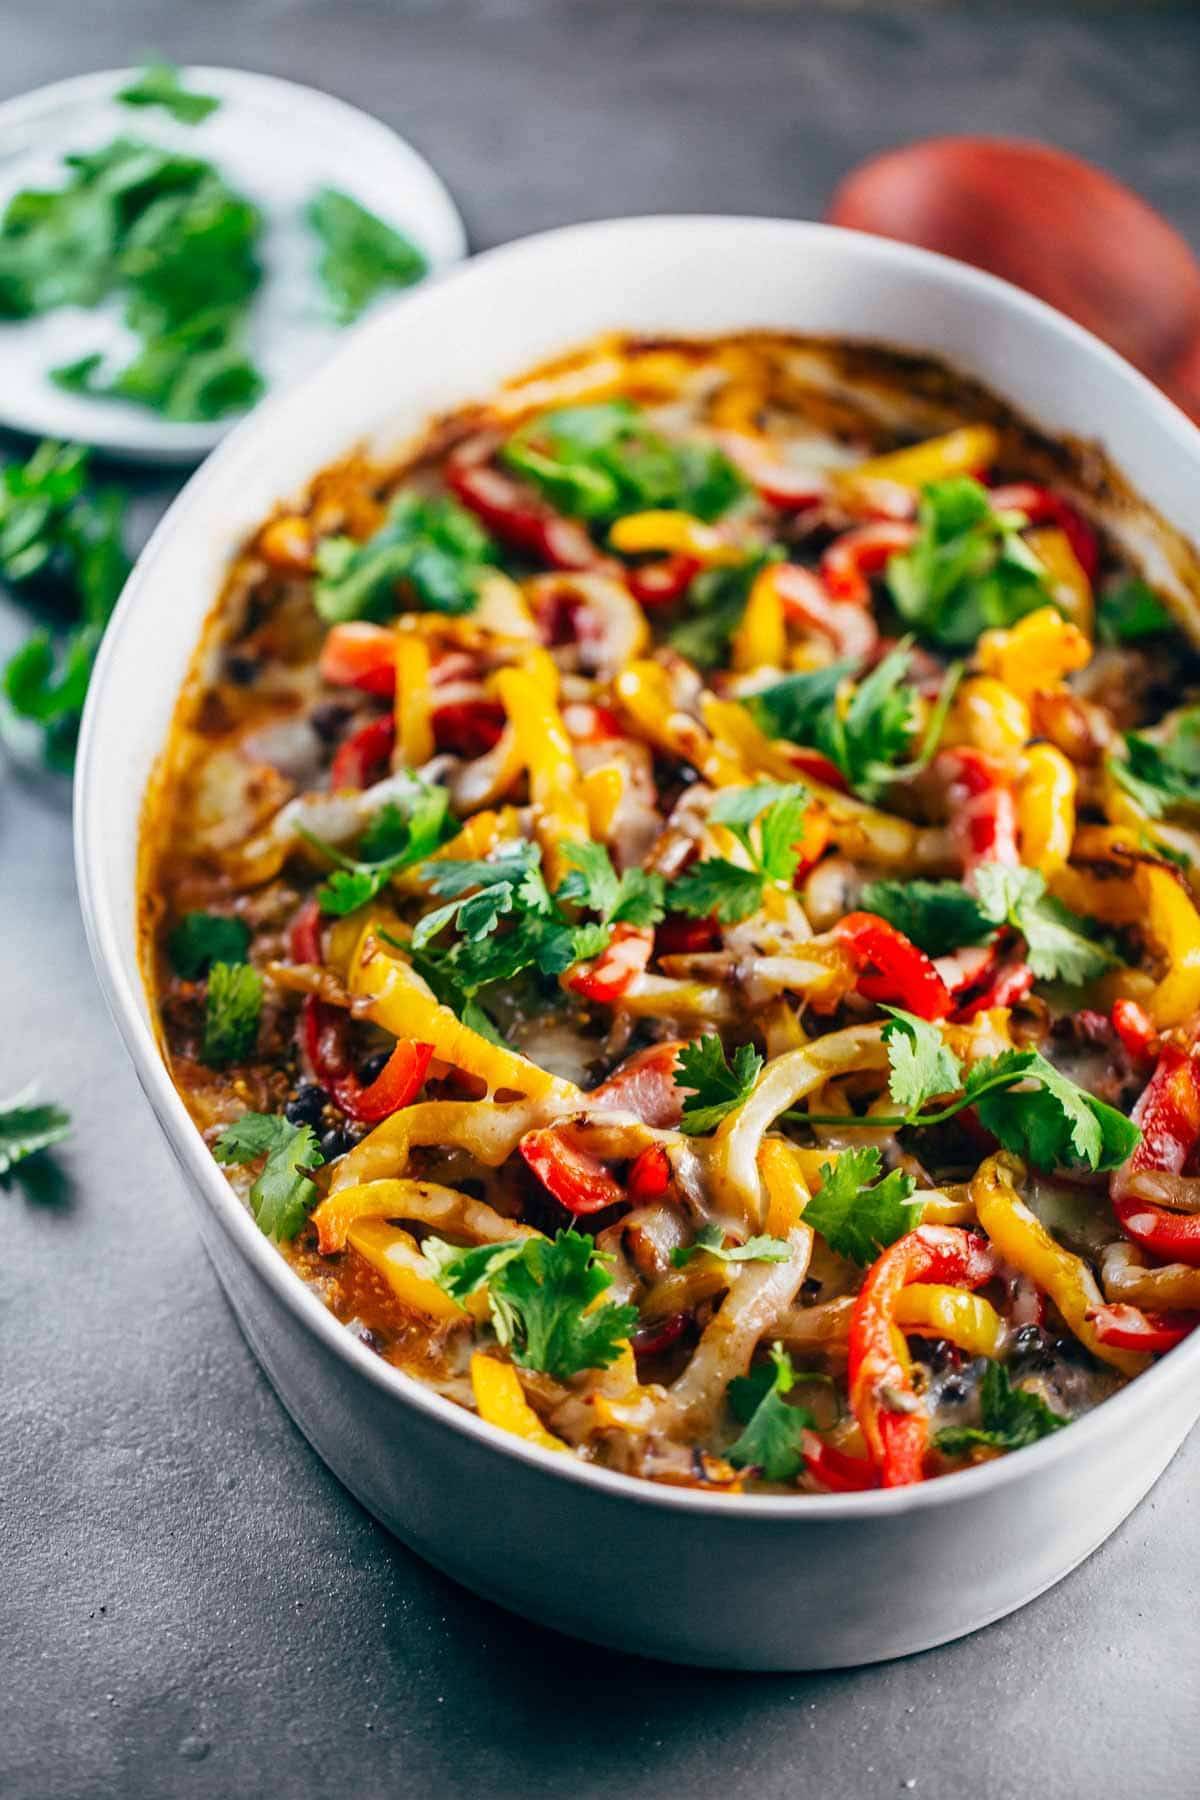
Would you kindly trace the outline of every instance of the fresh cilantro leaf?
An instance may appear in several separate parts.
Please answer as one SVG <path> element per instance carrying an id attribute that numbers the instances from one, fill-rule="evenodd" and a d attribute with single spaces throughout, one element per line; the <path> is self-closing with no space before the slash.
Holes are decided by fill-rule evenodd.
<path id="1" fill-rule="evenodd" d="M 212 1148 L 215 1159 L 223 1165 L 245 1164 L 266 1158 L 248 1193 L 252 1214 L 265 1235 L 281 1242 L 295 1237 L 304 1224 L 317 1190 L 308 1172 L 322 1165 L 324 1159 L 311 1126 L 293 1124 L 282 1116 L 248 1112 L 225 1129 Z"/>
<path id="2" fill-rule="evenodd" d="M 422 279 L 430 270 L 426 256 L 408 236 L 383 221 L 345 193 L 327 186 L 315 193 L 306 210 L 306 220 L 323 246 L 318 272 L 339 324 L 351 324 L 380 293 L 407 288 Z"/>
<path id="3" fill-rule="evenodd" d="M 455 829 L 449 813 L 449 795 L 443 787 L 421 783 L 415 777 L 402 801 L 387 802 L 364 833 L 359 849 L 365 853 L 360 859 L 352 858 L 301 827 L 301 837 L 337 865 L 327 881 L 317 891 L 317 899 L 324 913 L 342 918 L 372 901 L 384 890 L 394 874 L 428 858 Z M 435 864 L 437 868 L 454 866 Z"/>
<path id="4" fill-rule="evenodd" d="M 1098 598 L 1097 621 L 1099 634 L 1103 641 L 1113 644 L 1126 643 L 1178 630 L 1174 618 L 1153 590 L 1141 578 L 1130 578 L 1101 593 Z"/>
<path id="5" fill-rule="evenodd" d="M 1069 1423 L 1068 1419 L 1052 1410 L 1041 1396 L 1012 1384 L 1007 1371 L 1001 1363 L 989 1361 L 981 1379 L 979 1389 L 981 1427 L 953 1426 L 940 1431 L 934 1439 L 936 1447 L 950 1455 L 962 1455 L 977 1445 L 1009 1451 L 1028 1446 Z"/>
<path id="6" fill-rule="evenodd" d="M 652 425 L 631 401 L 620 399 L 547 411 L 522 425 L 500 450 L 501 461 L 542 490 L 561 512 L 601 525 L 623 514 L 650 509 L 675 508 L 710 522 L 725 512 L 748 491 L 739 471 L 716 445 L 672 441 Z"/>
<path id="7" fill-rule="evenodd" d="M 1059 979 L 1071 985 L 1082 985 L 1116 965 L 1118 959 L 1105 946 L 1086 936 L 1086 922 L 1048 894 L 1044 877 L 1036 870 L 990 862 L 981 864 L 975 872 L 976 895 L 983 913 L 997 926 L 1009 924 L 1025 938 L 1028 964 L 1039 979 Z"/>
<path id="8" fill-rule="evenodd" d="M 1125 735 L 1125 758 L 1110 757 L 1108 766 L 1113 776 L 1150 818 L 1159 818 L 1177 803 L 1191 807 L 1200 806 L 1200 707 L 1192 707 L 1175 714 L 1168 732 L 1158 743 L 1135 732 Z"/>
<path id="9" fill-rule="evenodd" d="M 922 490 L 918 514 L 918 535 L 911 547 L 890 557 L 884 576 L 897 611 L 923 637 L 948 647 L 973 646 L 984 628 L 1010 626 L 1028 613 L 1055 601 L 1042 563 L 1019 534 L 1026 521 L 1020 513 L 996 511 L 984 485 L 966 475 L 930 484 Z"/>
<path id="10" fill-rule="evenodd" d="M 664 916 L 663 877 L 635 867 L 617 876 L 606 846 L 590 841 L 564 845 L 563 856 L 574 868 L 557 890 L 556 900 L 580 903 L 598 914 L 604 924 L 623 922 L 644 928 L 656 924 Z"/>
<path id="11" fill-rule="evenodd" d="M 695 863 L 674 880 L 669 890 L 669 903 L 672 910 L 693 917 L 715 917 L 723 924 L 736 924 L 759 910 L 763 899 L 763 878 L 760 871 L 742 867 L 722 858 L 708 858 Z"/>
<path id="12" fill-rule="evenodd" d="M 750 857 L 753 867 L 748 870 L 724 858 L 707 858 L 691 866 L 673 883 L 669 897 L 672 909 L 694 916 L 715 916 L 723 923 L 735 923 L 761 908 L 766 882 L 789 887 L 799 860 L 799 844 L 808 802 L 808 791 L 800 784 L 762 783 L 720 791 L 708 812 L 712 822 L 727 825 Z"/>
<path id="13" fill-rule="evenodd" d="M 178 68 L 173 63 L 155 62 L 146 66 L 133 83 L 119 91 L 116 98 L 129 107 L 162 107 L 179 123 L 193 125 L 201 123 L 221 106 L 218 98 L 189 90 L 183 86 Z"/>
<path id="14" fill-rule="evenodd" d="M 1094 1171 L 1114 1168 L 1123 1162 L 1140 1140 L 1139 1129 L 1131 1120 L 1071 1081 L 1036 1051 L 1011 1050 L 998 1057 L 981 1059 L 970 1068 L 963 1092 L 963 1104 L 975 1105 L 981 1123 L 999 1139 L 1003 1146 L 1044 1170 L 1064 1166 L 1084 1166 Z"/>
<path id="15" fill-rule="evenodd" d="M 873 1262 L 881 1251 L 920 1223 L 922 1205 L 910 1200 L 916 1184 L 912 1176 L 896 1169 L 883 1177 L 880 1151 L 872 1146 L 844 1151 L 834 1164 L 823 1164 L 820 1172 L 822 1184 L 805 1205 L 804 1219 L 836 1253 L 864 1266 Z"/>
<path id="16" fill-rule="evenodd" d="M 182 978 L 193 981 L 200 979 L 217 960 L 227 964 L 245 963 L 251 935 L 246 923 L 238 918 L 192 910 L 183 916 L 170 934 L 167 947 L 173 967 Z"/>
<path id="17" fill-rule="evenodd" d="M 669 639 L 671 646 L 702 669 L 716 667 L 724 661 L 732 638 L 744 614 L 752 586 L 759 573 L 770 563 L 780 560 L 785 552 L 773 546 L 770 550 L 749 553 L 741 563 L 706 568 L 693 579 L 687 589 L 687 615 L 670 630 Z"/>
<path id="18" fill-rule="evenodd" d="M 539 1236 L 462 1252 L 426 1240 L 424 1252 L 440 1285 L 458 1300 L 486 1285 L 494 1330 L 517 1363 L 564 1381 L 587 1369 L 608 1367 L 622 1352 L 623 1344 L 639 1318 L 636 1306 L 593 1303 L 613 1282 L 605 1266 L 609 1260 L 588 1236 L 565 1229 L 552 1241 Z"/>
<path id="19" fill-rule="evenodd" d="M 218 1067 L 244 1060 L 252 1051 L 256 1042 L 263 995 L 263 977 L 252 965 L 215 961 L 209 970 L 201 1060 L 212 1066 Z"/>
<path id="20" fill-rule="evenodd" d="M 34 1088 L 30 1087 L 0 1103 L 0 1182 L 19 1163 L 63 1141 L 69 1134 L 71 1127 L 70 1115 L 62 1108 L 50 1103 L 36 1103 Z"/>
<path id="21" fill-rule="evenodd" d="M 746 1427 L 725 1454 L 734 1467 L 757 1469 L 763 1479 L 775 1482 L 792 1481 L 804 1469 L 803 1432 L 814 1424 L 813 1415 L 807 1409 L 793 1406 L 785 1398 L 795 1384 L 796 1376 L 789 1356 L 777 1342 L 770 1350 L 770 1365 L 761 1365 L 745 1377 L 736 1377 L 726 1389 L 731 1411 Z"/>
<path id="22" fill-rule="evenodd" d="M 889 1091 L 892 1098 L 911 1116 L 926 1102 L 940 1095 L 958 1093 L 962 1084 L 962 1069 L 959 1060 L 947 1044 L 939 1027 L 898 1008 L 883 1006 L 890 1016 L 881 1029 L 890 1064 Z"/>
<path id="23" fill-rule="evenodd" d="M 468 614 L 476 605 L 482 582 L 496 560 L 496 547 L 472 514 L 449 496 L 428 498 L 407 492 L 394 500 L 384 523 L 373 536 L 361 543 L 347 537 L 331 537 L 320 544 L 316 554 L 317 577 L 313 600 L 320 617 L 329 623 L 360 619 L 387 619 L 408 605 L 450 615 Z"/>
<path id="24" fill-rule="evenodd" d="M 742 1045 L 735 1050 L 732 1061 L 727 1061 L 722 1041 L 717 1034 L 707 1034 L 682 1048 L 676 1063 L 675 1076 L 677 1085 L 686 1092 L 680 1128 L 687 1135 L 702 1135 L 712 1130 L 750 1095 L 763 1067 L 763 1059 L 751 1045 Z"/>
<path id="25" fill-rule="evenodd" d="M 677 1247 L 672 1253 L 671 1263 L 676 1267 L 683 1267 L 698 1254 L 706 1253 L 725 1263 L 757 1261 L 770 1262 L 785 1262 L 791 1254 L 787 1241 L 767 1235 L 755 1235 L 741 1245 L 725 1246 L 725 1233 L 719 1225 L 709 1224 L 700 1228 L 692 1245 Z"/>
<path id="26" fill-rule="evenodd" d="M 994 923 L 975 897 L 956 881 L 907 880 L 880 880 L 867 884 L 860 893 L 860 907 L 886 920 L 932 958 L 943 955 L 965 946 L 983 944 L 994 935 Z"/>

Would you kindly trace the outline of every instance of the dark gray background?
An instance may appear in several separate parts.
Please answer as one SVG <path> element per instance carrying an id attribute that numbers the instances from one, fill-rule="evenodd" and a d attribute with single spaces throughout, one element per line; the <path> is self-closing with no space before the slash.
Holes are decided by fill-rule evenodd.
<path id="1" fill-rule="evenodd" d="M 1019 1615 L 956 1646 L 886 1667 L 814 1677 L 720 1677 L 628 1661 L 531 1630 L 457 1590 L 384 1535 L 326 1473 L 278 1407 L 228 1315 L 186 1213 L 179 1182 L 97 995 L 77 917 L 66 805 L 6 773 L 0 785 L 0 1094 L 34 1075 L 77 1116 L 62 1191 L 0 1193 L 0 1503 L 0 1795 L 32 1800 L 136 1794 L 201 1797 L 466 1794 L 723 1795 L 1071 1800 L 1131 1793 L 1180 1800 L 1200 1793 L 1198 1590 L 1200 1441 L 1192 1440 L 1139 1511 L 1078 1574 Z M 667 208 L 818 215 L 837 175 L 866 152 L 909 136 L 966 128 L 1044 136 L 1092 157 L 1137 186 L 1200 244 L 1200 18 L 1191 8 L 917 6 L 859 10 L 743 5 L 347 0 L 0 0 L 0 95 L 156 50 L 178 59 L 240 64 L 324 86 L 380 114 L 427 151 L 456 191 L 477 247 L 570 219 Z M 170 484 L 142 480 L 139 526 L 148 527 Z M 0 648 L 16 640 L 19 616 L 0 607 Z"/>

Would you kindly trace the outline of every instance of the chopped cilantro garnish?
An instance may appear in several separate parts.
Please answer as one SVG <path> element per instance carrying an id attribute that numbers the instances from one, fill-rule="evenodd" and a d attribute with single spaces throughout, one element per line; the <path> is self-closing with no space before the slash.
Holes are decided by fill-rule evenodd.
<path id="1" fill-rule="evenodd" d="M 791 1481 L 804 1469 L 803 1432 L 814 1425 L 813 1415 L 807 1409 L 791 1405 L 786 1398 L 797 1380 L 789 1355 L 777 1343 L 771 1347 L 769 1363 L 756 1366 L 749 1375 L 731 1380 L 726 1393 L 732 1413 L 746 1427 L 725 1454 L 734 1467 L 755 1469 L 765 1480 L 777 1482 Z"/>
<path id="2" fill-rule="evenodd" d="M 219 98 L 184 88 L 178 67 L 170 62 L 154 62 L 143 68 L 134 82 L 119 91 L 116 98 L 129 107 L 161 107 L 180 123 L 194 126 L 201 123 L 221 106 Z"/>
<path id="3" fill-rule="evenodd" d="M 388 802 L 371 822 L 360 841 L 361 858 L 354 859 L 303 828 L 299 835 L 336 865 L 328 881 L 316 891 L 322 911 L 333 916 L 344 917 L 372 901 L 382 892 L 394 874 L 430 856 L 455 830 L 449 812 L 449 796 L 444 788 L 419 782 L 414 776 L 411 788 L 401 801 Z"/>
<path id="4" fill-rule="evenodd" d="M 209 970 L 201 1060 L 212 1066 L 218 1067 L 244 1060 L 252 1051 L 256 1042 L 263 995 L 263 977 L 252 965 L 215 961 Z"/>
<path id="5" fill-rule="evenodd" d="M 238 918 L 192 910 L 183 916 L 168 937 L 168 952 L 175 971 L 184 979 L 194 981 L 205 975 L 213 963 L 239 964 L 245 962 L 250 940 L 250 931 L 244 921 Z"/>
<path id="6" fill-rule="evenodd" d="M 996 926 L 977 899 L 957 882 L 946 881 L 885 879 L 866 884 L 860 896 L 860 907 L 886 920 L 932 958 L 943 955 L 965 946 L 983 944 L 993 936 Z"/>
<path id="7" fill-rule="evenodd" d="M 486 1286 L 493 1329 L 518 1363 L 564 1381 L 587 1369 L 608 1367 L 617 1358 L 639 1315 L 634 1305 L 594 1302 L 613 1283 L 605 1265 L 609 1260 L 587 1236 L 565 1229 L 552 1241 L 539 1236 L 461 1251 L 435 1238 L 426 1239 L 423 1252 L 439 1285 L 458 1300 Z"/>
<path id="8" fill-rule="evenodd" d="M 430 266 L 423 252 L 405 234 L 384 222 L 344 192 L 326 187 L 315 193 L 306 210 L 306 220 L 323 246 L 318 272 L 339 324 L 351 324 L 380 293 L 407 288 L 425 277 Z"/>
<path id="9" fill-rule="evenodd" d="M 983 911 L 998 926 L 1008 923 L 1026 939 L 1026 960 L 1038 979 L 1055 979 L 1080 986 L 1115 966 L 1118 959 L 1104 946 L 1086 935 L 1086 923 L 1046 892 L 1046 881 L 1038 871 L 991 862 L 980 865 L 975 874 L 976 893 Z"/>
<path id="10" fill-rule="evenodd" d="M 989 1361 L 980 1382 L 979 1391 L 981 1425 L 977 1427 L 953 1426 L 936 1433 L 935 1446 L 949 1455 L 963 1455 L 978 1445 L 1008 1451 L 1026 1447 L 1069 1423 L 1068 1419 L 1053 1411 L 1041 1396 L 1011 1384 L 1007 1370 L 999 1362 Z"/>
<path id="11" fill-rule="evenodd" d="M 722 857 L 704 859 L 683 872 L 670 887 L 669 899 L 672 910 L 700 917 L 714 915 L 723 923 L 735 923 L 760 909 L 767 884 L 788 888 L 798 864 L 801 833 L 808 804 L 808 791 L 801 785 L 760 784 L 722 790 L 709 808 L 710 821 L 728 826 L 745 851 L 752 865 L 749 869 Z"/>
<path id="12" fill-rule="evenodd" d="M 921 1205 L 910 1200 L 916 1184 L 912 1176 L 897 1169 L 883 1176 L 881 1153 L 873 1146 L 843 1151 L 835 1163 L 821 1165 L 821 1186 L 805 1205 L 804 1219 L 835 1252 L 864 1266 L 872 1263 L 882 1250 L 919 1224 Z"/>
<path id="13" fill-rule="evenodd" d="M 763 1067 L 763 1059 L 750 1044 L 736 1048 L 731 1062 L 727 1060 L 722 1042 L 718 1034 L 708 1034 L 683 1047 L 676 1062 L 675 1077 L 677 1085 L 687 1092 L 679 1128 L 688 1135 L 702 1135 L 712 1130 L 749 1096 Z"/>
<path id="14" fill-rule="evenodd" d="M 1177 629 L 1176 622 L 1161 600 L 1143 580 L 1137 577 L 1128 579 L 1100 593 L 1097 606 L 1097 623 L 1100 637 L 1106 642 L 1116 644 L 1134 642 L 1146 637 L 1164 634 Z"/>
<path id="15" fill-rule="evenodd" d="M 888 1006 L 883 1009 L 890 1015 L 881 1030 L 890 1066 L 889 1091 L 892 1099 L 912 1114 L 930 1098 L 959 1092 L 962 1081 L 962 1070 L 959 1061 L 947 1044 L 940 1027 L 898 1008 Z"/>
<path id="16" fill-rule="evenodd" d="M 699 1230 L 693 1244 L 677 1247 L 672 1253 L 671 1261 L 674 1267 L 683 1267 L 697 1255 L 706 1253 L 725 1263 L 732 1263 L 756 1261 L 779 1262 L 786 1261 L 792 1252 L 785 1240 L 766 1235 L 755 1235 L 739 1245 L 725 1246 L 725 1232 L 717 1224 L 707 1224 Z"/>
<path id="17" fill-rule="evenodd" d="M 1158 743 L 1136 732 L 1125 735 L 1125 758 L 1110 757 L 1108 766 L 1114 777 L 1142 810 L 1151 818 L 1159 818 L 1174 805 L 1200 806 L 1200 707 L 1186 709 L 1174 715 L 1168 732 Z"/>
<path id="18" fill-rule="evenodd" d="M 318 546 L 314 603 L 321 618 L 330 623 L 367 618 L 385 619 L 409 606 L 452 615 L 470 613 L 478 600 L 481 583 L 496 559 L 495 545 L 471 513 L 449 496 L 425 498 L 409 492 L 396 498 L 382 527 L 363 543 L 347 537 L 330 537 Z"/>
<path id="19" fill-rule="evenodd" d="M 282 1116 L 248 1112 L 225 1129 L 212 1148 L 215 1159 L 224 1165 L 243 1164 L 266 1158 L 248 1193 L 253 1216 L 265 1235 L 281 1242 L 295 1237 L 304 1224 L 317 1190 L 308 1172 L 321 1166 L 324 1160 L 311 1126 L 293 1124 Z"/>
<path id="20" fill-rule="evenodd" d="M 19 1163 L 57 1144 L 68 1136 L 71 1126 L 70 1116 L 63 1108 L 51 1103 L 37 1103 L 33 1087 L 0 1102 L 0 1182 Z"/>
<path id="21" fill-rule="evenodd" d="M 564 845 L 563 858 L 574 866 L 557 891 L 557 900 L 575 902 L 597 913 L 604 924 L 626 923 L 639 927 L 653 926 L 662 919 L 664 912 L 664 893 L 662 877 L 637 867 L 624 871 L 618 878 L 605 845 L 590 841 Z"/>
<path id="22" fill-rule="evenodd" d="M 982 483 L 964 475 L 925 486 L 919 502 L 918 535 L 911 547 L 892 556 L 886 566 L 886 582 L 898 612 L 922 637 L 947 647 L 972 646 L 985 628 L 1009 626 L 1031 611 L 1054 602 L 1042 563 L 1019 533 L 1026 521 L 1021 513 L 997 511 Z"/>

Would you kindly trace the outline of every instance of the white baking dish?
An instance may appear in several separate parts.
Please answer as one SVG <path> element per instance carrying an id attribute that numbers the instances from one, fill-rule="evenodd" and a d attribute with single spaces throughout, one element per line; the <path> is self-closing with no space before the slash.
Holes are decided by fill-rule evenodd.
<path id="1" fill-rule="evenodd" d="M 744 1668 L 815 1668 L 881 1659 L 928 1647 L 982 1625 L 1033 1598 L 1099 1545 L 1155 1481 L 1200 1412 L 1200 1332 L 1086 1419 L 1029 1450 L 913 1489 L 839 1497 L 722 1497 L 639 1482 L 523 1445 L 387 1366 L 347 1333 L 297 1279 L 239 1205 L 190 1121 L 159 1057 L 137 962 L 135 881 L 140 803 L 190 658 L 232 550 L 281 498 L 300 494 L 310 476 L 362 438 L 398 444 L 430 415 L 486 393 L 500 381 L 607 328 L 705 334 L 756 326 L 864 338 L 937 354 L 994 389 L 1047 431 L 1100 440 L 1135 489 L 1185 534 L 1200 486 L 1200 434 L 1143 379 L 1086 332 L 1009 286 L 939 257 L 818 225 L 739 219 L 653 218 L 565 229 L 482 256 L 358 330 L 312 378 L 259 409 L 191 480 L 137 565 L 103 646 L 84 722 L 76 794 L 76 849 L 84 917 L 103 989 L 153 1107 L 189 1178 L 207 1250 L 243 1327 L 284 1403 L 320 1454 L 371 1511 L 426 1558 L 482 1594 L 545 1624 L 614 1646 L 689 1662 Z"/>

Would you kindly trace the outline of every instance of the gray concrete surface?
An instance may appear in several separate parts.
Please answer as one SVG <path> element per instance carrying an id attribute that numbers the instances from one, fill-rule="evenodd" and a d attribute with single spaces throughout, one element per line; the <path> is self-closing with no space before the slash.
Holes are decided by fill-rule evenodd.
<path id="1" fill-rule="evenodd" d="M 77 917 L 66 807 L 5 771 L 0 780 L 0 1094 L 35 1075 L 77 1115 L 61 1183 L 0 1192 L 0 1520 L 0 1794 L 7 1800 L 354 1795 L 790 1796 L 1072 1800 L 1130 1794 L 1190 1800 L 1200 1791 L 1197 1438 L 1124 1528 L 1072 1578 L 1019 1615 L 955 1646 L 890 1666 L 818 1677 L 725 1678 L 629 1661 L 548 1637 L 457 1591 L 378 1530 L 312 1455 L 273 1399 L 224 1306 L 186 1214 L 177 1176 L 98 998 Z M 244 64 L 324 85 L 380 113 L 432 155 L 458 194 L 477 246 L 573 218 L 669 207 L 817 214 L 837 172 L 868 151 L 909 135 L 965 127 L 1050 136 L 1131 180 L 1200 243 L 1199 18 L 1193 9 L 936 8 L 844 11 L 777 5 L 631 5 L 369 0 L 210 0 L 187 9 L 168 0 L 0 0 L 0 95 L 156 49 L 175 58 Z M 146 529 L 171 487 L 142 479 L 139 525 Z M 0 650 L 16 641 L 19 615 L 0 608 Z"/>

